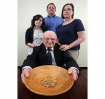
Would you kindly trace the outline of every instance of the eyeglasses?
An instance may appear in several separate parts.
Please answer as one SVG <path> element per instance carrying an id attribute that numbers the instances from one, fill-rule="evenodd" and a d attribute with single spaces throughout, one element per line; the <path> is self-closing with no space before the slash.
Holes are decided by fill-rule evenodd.
<path id="1" fill-rule="evenodd" d="M 67 9 L 63 9 L 63 11 L 69 11 L 73 10 L 69 8 Z"/>
<path id="2" fill-rule="evenodd" d="M 44 40 L 49 41 L 49 40 L 54 41 L 58 39 L 53 38 L 44 38 Z"/>

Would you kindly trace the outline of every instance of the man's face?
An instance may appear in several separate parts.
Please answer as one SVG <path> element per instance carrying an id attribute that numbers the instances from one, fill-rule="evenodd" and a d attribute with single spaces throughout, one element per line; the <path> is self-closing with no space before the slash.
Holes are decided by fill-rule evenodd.
<path id="1" fill-rule="evenodd" d="M 44 44 L 47 48 L 51 48 L 54 47 L 55 43 L 57 43 L 57 39 L 55 35 L 53 34 L 47 34 L 46 36 L 45 34 L 42 40 Z"/>
<path id="2" fill-rule="evenodd" d="M 56 10 L 55 6 L 52 4 L 50 4 L 47 9 L 48 15 L 54 15 Z"/>

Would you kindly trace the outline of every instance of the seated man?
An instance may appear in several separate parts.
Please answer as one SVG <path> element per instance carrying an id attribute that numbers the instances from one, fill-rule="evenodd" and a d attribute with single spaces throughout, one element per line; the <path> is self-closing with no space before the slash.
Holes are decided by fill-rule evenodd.
<path id="1" fill-rule="evenodd" d="M 43 44 L 39 45 L 41 46 L 37 46 L 33 49 L 33 53 L 32 54 L 27 56 L 27 59 L 25 59 L 22 66 L 21 67 L 22 74 L 21 75 L 22 82 L 24 83 L 24 77 L 29 77 L 29 73 L 32 68 L 43 65 L 51 65 L 51 64 L 54 65 L 62 67 L 64 67 L 68 70 L 68 74 L 72 74 L 75 81 L 76 80 L 77 80 L 80 67 L 79 69 L 79 67 L 75 60 L 71 57 L 70 56 L 68 53 L 68 51 L 62 51 L 58 48 L 61 46 L 57 44 L 59 43 L 56 42 L 58 42 L 56 34 L 52 31 L 48 31 L 44 32 L 42 39 Z M 47 59 L 47 55 L 48 51 L 49 48 L 50 50 L 50 55 L 51 53 L 50 57 Z M 46 62 L 46 59 L 48 60 Z M 48 59 L 50 59 L 50 63 L 49 60 Z M 49 62 L 49 64 L 47 63 Z M 64 65 L 65 63 L 65 67 Z"/>

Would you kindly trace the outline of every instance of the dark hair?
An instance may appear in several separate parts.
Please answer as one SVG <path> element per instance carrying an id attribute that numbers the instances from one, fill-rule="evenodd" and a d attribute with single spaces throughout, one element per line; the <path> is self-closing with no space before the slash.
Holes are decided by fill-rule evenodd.
<path id="1" fill-rule="evenodd" d="M 64 20 L 63 11 L 65 6 L 67 5 L 71 5 L 73 13 L 71 17 L 73 18 L 74 16 L 74 5 L 72 3 L 68 3 L 64 5 L 62 9 L 61 16 Z"/>
<path id="2" fill-rule="evenodd" d="M 49 3 L 47 6 L 47 10 L 49 5 L 54 5 L 55 7 L 55 11 L 56 9 L 56 7 L 54 3 Z"/>
<path id="3" fill-rule="evenodd" d="M 42 18 L 42 23 L 41 27 L 44 32 L 45 28 L 45 22 L 43 17 L 41 16 L 43 15 L 38 14 L 32 17 L 34 18 L 31 20 L 31 25 L 34 29 L 35 25 L 35 21 L 41 18 Z"/>

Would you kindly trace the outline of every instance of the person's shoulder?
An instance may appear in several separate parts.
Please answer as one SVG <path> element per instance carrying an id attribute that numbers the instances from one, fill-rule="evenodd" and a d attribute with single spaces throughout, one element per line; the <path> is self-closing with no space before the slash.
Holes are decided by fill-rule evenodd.
<path id="1" fill-rule="evenodd" d="M 59 26 L 58 24 L 58 30 L 62 25 L 61 23 Z M 62 21 L 62 23 L 63 23 L 63 22 Z"/>
<path id="2" fill-rule="evenodd" d="M 39 46 L 37 46 L 32 49 L 36 52 L 38 52 L 41 47 L 41 45 Z"/>
<path id="3" fill-rule="evenodd" d="M 48 15 L 43 18 L 46 19 L 50 17 Z"/>
<path id="4" fill-rule="evenodd" d="M 42 44 L 44 43 L 40 44 L 40 46 L 38 46 L 34 47 L 35 50 L 39 50 L 45 48 L 44 44 Z"/>
<path id="5" fill-rule="evenodd" d="M 64 21 L 65 20 L 58 16 L 55 17 L 57 21 L 58 19 L 61 23 L 61 25 Z"/>
<path id="6" fill-rule="evenodd" d="M 45 19 L 49 17 L 47 17 L 47 16 L 43 18 Z"/>
<path id="7" fill-rule="evenodd" d="M 61 19 L 63 19 L 59 16 L 57 16 L 55 15 L 56 18 Z"/>
<path id="8" fill-rule="evenodd" d="M 59 50 L 61 49 L 59 49 L 60 47 L 60 46 L 57 42 L 54 47 L 55 49 Z"/>
<path id="9" fill-rule="evenodd" d="M 74 23 L 77 25 L 82 24 L 82 23 L 81 19 L 74 19 Z"/>
<path id="10" fill-rule="evenodd" d="M 81 19 L 74 19 L 75 22 L 81 22 Z"/>
<path id="11" fill-rule="evenodd" d="M 58 16 L 54 15 L 56 16 L 55 17 L 60 18 L 62 17 Z"/>
<path id="12" fill-rule="evenodd" d="M 26 30 L 28 31 L 33 30 L 33 27 L 30 27 Z"/>

